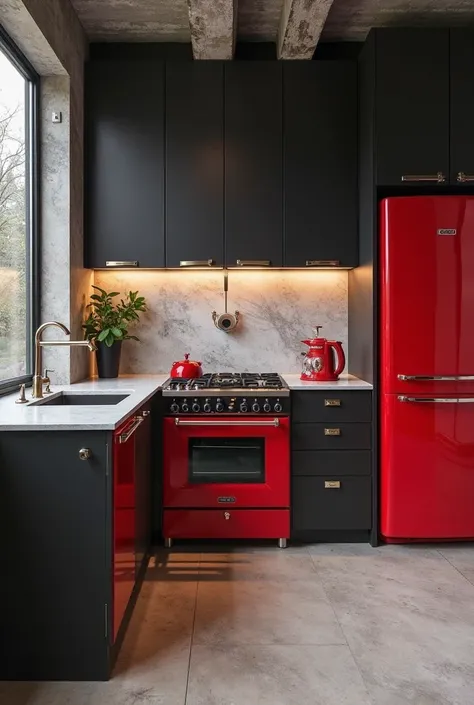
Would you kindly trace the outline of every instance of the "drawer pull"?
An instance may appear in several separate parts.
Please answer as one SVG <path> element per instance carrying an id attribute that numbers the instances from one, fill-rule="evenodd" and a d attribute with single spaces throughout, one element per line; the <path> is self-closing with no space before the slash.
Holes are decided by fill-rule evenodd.
<path id="1" fill-rule="evenodd" d="M 341 429 L 339 428 L 325 428 L 324 431 L 324 435 L 327 436 L 340 436 L 341 434 Z"/>
<path id="2" fill-rule="evenodd" d="M 341 487 L 341 482 L 339 481 L 325 481 L 324 484 L 324 488 L 327 489 L 340 489 Z"/>
<path id="3" fill-rule="evenodd" d="M 411 175 L 401 175 L 401 182 L 429 182 L 444 183 L 446 180 L 446 178 L 442 172 L 440 170 L 435 174 Z"/>
<path id="4" fill-rule="evenodd" d="M 327 407 L 340 407 L 341 405 L 341 400 L 339 399 L 325 399 L 324 402 L 324 406 Z"/>

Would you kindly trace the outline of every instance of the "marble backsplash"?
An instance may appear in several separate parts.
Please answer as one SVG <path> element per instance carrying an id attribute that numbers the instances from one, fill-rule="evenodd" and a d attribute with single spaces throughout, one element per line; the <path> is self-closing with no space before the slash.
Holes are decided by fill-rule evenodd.
<path id="1" fill-rule="evenodd" d="M 202 361 L 204 372 L 229 371 L 264 371 L 299 372 L 301 367 L 301 352 L 306 348 L 299 341 L 311 336 L 313 325 L 323 325 L 322 335 L 342 341 L 347 356 L 348 312 L 347 293 L 348 279 L 346 271 L 229 271 L 228 311 L 239 310 L 241 315 L 238 327 L 230 334 L 216 329 L 210 314 L 215 309 L 219 313 L 224 312 L 223 271 L 95 271 L 95 283 L 105 289 L 118 291 L 139 290 L 147 299 L 149 310 L 134 330 L 141 342 L 124 342 L 121 367 L 121 373 L 167 373 L 173 361 L 183 358 L 184 353 L 189 352 L 192 358 Z"/>

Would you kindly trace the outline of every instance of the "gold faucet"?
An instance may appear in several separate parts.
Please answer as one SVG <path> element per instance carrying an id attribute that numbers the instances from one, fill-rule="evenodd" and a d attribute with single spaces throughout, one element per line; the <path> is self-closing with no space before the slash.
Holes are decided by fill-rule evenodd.
<path id="1" fill-rule="evenodd" d="M 55 321 L 43 323 L 37 330 L 35 336 L 35 372 L 33 378 L 33 389 L 32 398 L 43 398 L 43 384 L 48 381 L 41 373 L 42 365 L 42 347 L 47 346 L 87 346 L 91 352 L 96 349 L 91 342 L 85 340 L 81 341 L 72 341 L 68 340 L 58 341 L 43 341 L 41 337 L 44 330 L 49 327 L 59 327 L 66 335 L 70 335 L 70 331 L 62 324 Z"/>

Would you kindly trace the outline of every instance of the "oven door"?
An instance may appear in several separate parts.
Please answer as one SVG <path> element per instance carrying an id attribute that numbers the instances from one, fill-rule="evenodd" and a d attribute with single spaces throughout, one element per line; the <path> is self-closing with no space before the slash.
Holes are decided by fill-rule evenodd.
<path id="1" fill-rule="evenodd" d="M 204 418 L 197 417 L 169 418 L 164 419 L 164 507 L 222 507 L 227 505 L 235 507 L 288 507 L 290 463 L 289 444 L 289 419 L 264 416 L 243 419 L 234 417 Z"/>

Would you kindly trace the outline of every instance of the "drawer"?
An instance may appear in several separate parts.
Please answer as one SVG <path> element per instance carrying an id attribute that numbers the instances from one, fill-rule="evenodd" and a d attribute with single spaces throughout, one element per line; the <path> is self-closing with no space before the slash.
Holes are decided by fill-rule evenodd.
<path id="1" fill-rule="evenodd" d="M 290 509 L 233 509 L 229 507 L 225 509 L 175 509 L 163 510 L 163 534 L 164 538 L 189 539 L 242 539 L 247 538 L 251 539 L 290 538 Z"/>
<path id="2" fill-rule="evenodd" d="M 292 424 L 292 450 L 334 450 L 349 449 L 347 450 L 367 449 L 371 449 L 371 443 L 372 427 L 370 423 L 343 423 L 328 422 L 324 423 L 316 423 Z"/>
<path id="3" fill-rule="evenodd" d="M 292 523 L 294 531 L 327 530 L 369 530 L 372 524 L 371 497 L 371 477 L 349 477 L 329 475 L 323 477 L 294 477 L 292 484 L 292 506 L 293 510 Z M 332 483 L 332 487 L 328 489 L 324 483 Z"/>
<path id="4" fill-rule="evenodd" d="M 321 450 L 300 450 L 292 452 L 292 476 L 311 476 L 332 475 L 347 476 L 352 475 L 356 476 L 371 475 L 371 458 L 372 454 L 370 450 L 349 450 L 345 451 Z"/>
<path id="5" fill-rule="evenodd" d="M 336 390 L 291 392 L 292 406 L 292 421 L 297 423 L 314 422 L 370 422 L 372 417 L 372 395 L 370 391 L 361 391 L 339 392 Z"/>

